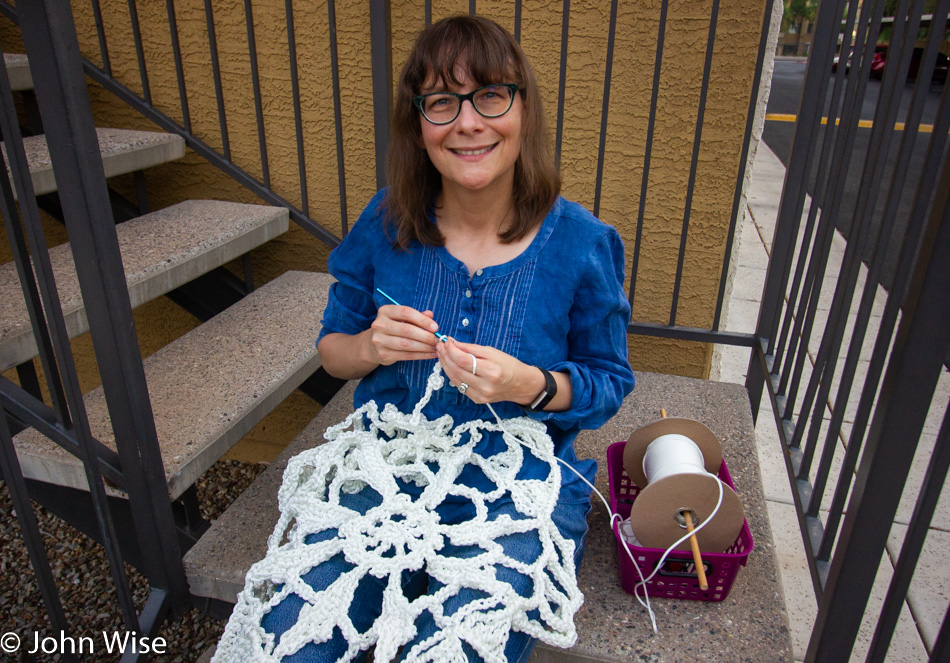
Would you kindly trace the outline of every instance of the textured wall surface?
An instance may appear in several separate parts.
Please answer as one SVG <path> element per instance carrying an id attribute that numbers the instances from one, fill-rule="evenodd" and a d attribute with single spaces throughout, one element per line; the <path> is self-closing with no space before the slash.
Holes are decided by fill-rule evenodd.
<path id="1" fill-rule="evenodd" d="M 259 140 L 244 2 L 223 0 L 212 3 L 222 82 L 222 106 L 227 128 L 223 135 L 209 48 L 207 19 L 203 0 L 176 0 L 175 5 L 191 131 L 234 162 L 339 237 L 376 189 L 368 4 L 365 0 L 338 0 L 335 4 L 342 111 L 342 146 L 337 145 L 333 110 L 328 3 L 295 2 L 293 19 L 298 64 L 305 187 L 298 158 L 290 68 L 287 18 L 284 0 L 254 0 L 252 12 L 260 79 L 264 148 Z M 712 0 L 669 4 L 653 142 L 647 136 L 661 0 L 619 3 L 606 131 L 600 218 L 618 228 L 626 243 L 628 280 L 640 236 L 634 296 L 634 320 L 663 323 L 669 320 L 681 241 Z M 707 328 L 713 320 L 765 3 L 721 0 L 685 249 L 676 323 Z M 610 11 L 607 0 L 577 0 L 570 3 L 561 156 L 564 195 L 594 209 Z M 564 3 L 553 0 L 524 0 L 521 16 L 521 40 L 540 81 L 553 142 L 557 121 Z M 192 197 L 258 202 L 257 198 L 189 150 L 184 159 L 146 172 L 154 209 Z M 174 120 L 185 123 L 165 2 L 138 2 L 149 91 L 154 105 Z M 289 269 L 325 270 L 328 248 L 292 222 L 290 232 L 250 254 L 257 278 L 262 283 Z M 639 337 L 631 339 L 631 361 L 636 369 L 707 377 L 712 346 Z M 136 93 L 144 94 L 127 1 L 100 0 L 112 74 Z M 162 301 L 141 309 L 135 317 L 145 354 L 196 324 L 187 314 Z M 417 31 L 424 25 L 424 0 L 392 0 L 393 73 L 398 74 Z M 148 129 L 156 127 L 94 84 L 88 88 L 98 125 Z M 250 435 L 262 441 L 282 443 L 312 414 L 315 406 L 298 398 Z M 103 63 L 90 4 L 73 4 L 82 53 L 95 63 Z M 477 10 L 515 32 L 515 10 L 513 1 L 478 0 Z M 467 0 L 433 0 L 432 19 L 469 10 Z M 8 51 L 20 40 L 16 29 L 4 20 L 0 34 Z M 642 217 L 639 212 L 647 146 L 652 150 Z M 117 178 L 112 185 L 134 200 L 134 184 L 130 176 Z M 344 213 L 337 163 L 339 148 L 343 154 L 346 208 Z"/>

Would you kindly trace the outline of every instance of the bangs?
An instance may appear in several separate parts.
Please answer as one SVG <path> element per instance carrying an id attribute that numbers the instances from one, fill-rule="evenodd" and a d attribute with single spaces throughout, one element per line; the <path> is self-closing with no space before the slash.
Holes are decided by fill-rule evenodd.
<path id="1" fill-rule="evenodd" d="M 464 74 L 476 85 L 495 83 L 523 83 L 523 74 L 518 71 L 516 55 L 506 34 L 476 23 L 446 22 L 440 29 L 434 30 L 419 45 L 408 82 L 412 85 L 415 94 L 419 94 L 423 85 L 430 81 L 441 82 L 446 85 L 460 86 L 459 74 Z"/>

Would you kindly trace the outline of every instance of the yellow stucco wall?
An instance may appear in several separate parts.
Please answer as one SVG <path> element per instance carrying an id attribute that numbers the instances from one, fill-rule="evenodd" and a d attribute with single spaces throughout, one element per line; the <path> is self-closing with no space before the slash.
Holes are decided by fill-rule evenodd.
<path id="1" fill-rule="evenodd" d="M 707 328 L 712 322 L 765 3 L 722 0 L 690 217 L 677 323 Z M 712 0 L 670 4 L 635 291 L 634 320 L 654 322 L 668 321 L 682 227 Z M 661 1 L 619 3 L 600 216 L 618 228 L 626 243 L 628 277 L 633 261 Z M 594 202 L 610 3 L 605 0 L 571 2 L 561 165 L 565 196 L 593 208 Z M 342 233 L 331 81 L 327 3 L 295 2 L 294 14 L 310 217 L 338 236 Z M 364 0 L 338 0 L 335 5 L 343 115 L 343 139 L 348 223 L 352 224 L 376 187 L 368 3 Z M 304 206 L 297 157 L 284 0 L 254 0 L 253 9 L 270 177 L 275 191 L 296 206 Z M 224 0 L 213 2 L 231 159 L 254 177 L 263 177 L 243 2 Z M 218 150 L 223 146 L 208 47 L 206 19 L 203 0 L 176 0 L 175 7 L 193 133 Z M 522 12 L 522 43 L 534 66 L 542 89 L 553 140 L 557 109 L 563 3 L 557 0 L 524 0 Z M 189 150 L 184 159 L 146 172 L 154 209 L 193 197 L 259 202 L 254 196 Z M 183 118 L 164 2 L 139 2 L 138 9 L 153 104 L 178 122 Z M 259 284 L 289 269 L 325 270 L 328 249 L 292 222 L 290 231 L 250 255 Z M 631 361 L 636 369 L 707 377 L 712 353 L 711 345 L 631 337 Z M 113 74 L 133 90 L 142 93 L 128 5 L 124 0 L 101 0 Z M 197 323 L 165 300 L 140 308 L 135 317 L 144 353 L 152 352 Z M 289 440 L 317 408 L 299 393 L 248 437 L 272 450 Z M 424 0 L 392 0 L 393 64 L 396 74 L 424 20 Z M 94 84 L 88 88 L 98 125 L 148 129 L 156 127 Z M 73 4 L 82 53 L 98 65 L 102 63 L 90 4 Z M 514 2 L 479 0 L 476 9 L 514 31 Z M 468 10 L 467 0 L 434 1 L 433 19 Z M 88 339 L 76 342 L 87 384 L 93 383 Z M 18 42 L 17 30 L 4 20 L 0 34 L 7 51 Z M 116 178 L 112 185 L 134 199 L 132 176 Z"/>

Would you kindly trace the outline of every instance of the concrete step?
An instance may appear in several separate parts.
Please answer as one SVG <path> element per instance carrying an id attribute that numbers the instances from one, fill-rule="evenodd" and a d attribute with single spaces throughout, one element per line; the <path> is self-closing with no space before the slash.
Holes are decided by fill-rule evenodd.
<path id="1" fill-rule="evenodd" d="M 144 169 L 179 159 L 184 156 L 185 147 L 184 138 L 174 134 L 107 128 L 96 128 L 104 171 L 107 178 Z M 39 195 L 52 192 L 57 189 L 45 135 L 23 137 L 24 146 L 35 193 Z M 5 164 L 10 168 L 5 145 L 0 144 Z"/>
<path id="2" fill-rule="evenodd" d="M 703 660 L 730 661 L 792 661 L 791 641 L 756 454 L 754 430 L 748 396 L 741 385 L 637 372 L 637 388 L 610 422 L 597 431 L 583 431 L 576 441 L 578 457 L 598 459 L 597 488 L 607 496 L 606 448 L 615 441 L 626 439 L 632 431 L 659 418 L 662 407 L 672 416 L 695 418 L 710 427 L 722 441 L 725 456 L 756 543 L 747 565 L 741 568 L 728 596 L 720 603 L 671 599 L 653 599 L 660 635 L 652 633 L 648 616 L 633 597 L 622 590 L 618 580 L 617 549 L 603 505 L 594 497 L 585 557 L 577 577 L 586 602 L 575 618 L 579 641 L 568 651 L 539 644 L 530 660 L 537 662 L 672 661 Z M 183 558 L 192 594 L 234 603 L 250 566 L 265 554 L 267 540 L 278 518 L 277 493 L 289 457 L 323 442 L 322 432 L 352 411 L 352 382 L 339 393 L 280 456 L 212 526 Z"/>
<path id="3" fill-rule="evenodd" d="M 179 497 L 206 470 L 319 367 L 321 362 L 314 346 L 332 277 L 324 273 L 288 272 L 255 291 L 219 315 L 143 360 L 171 499 Z M 85 475 L 79 460 L 34 430 L 30 428 L 16 436 L 15 445 L 24 476 L 49 483 L 87 490 Z M 93 435 L 108 447 L 116 448 L 102 388 L 87 393 L 84 400 Z"/>
<path id="4" fill-rule="evenodd" d="M 216 201 L 186 201 L 118 225 L 116 229 L 133 308 L 172 290 L 268 241 L 288 229 L 288 212 L 284 208 Z M 0 372 L 35 357 L 38 352 L 14 263 L 0 265 Z M 89 330 L 70 245 L 64 244 L 50 249 L 50 258 L 69 335 L 73 337 Z"/>
<path id="5" fill-rule="evenodd" d="M 33 90 L 33 81 L 26 54 L 4 53 L 4 60 L 11 88 L 11 90 L 16 91 Z"/>

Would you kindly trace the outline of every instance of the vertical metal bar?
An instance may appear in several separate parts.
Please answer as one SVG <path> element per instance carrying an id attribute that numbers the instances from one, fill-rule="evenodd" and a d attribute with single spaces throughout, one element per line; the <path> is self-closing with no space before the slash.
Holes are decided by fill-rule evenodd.
<path id="1" fill-rule="evenodd" d="M 948 605 L 938 636 L 934 644 L 929 661 L 932 663 L 942 663 L 950 659 L 950 605 Z"/>
<path id="2" fill-rule="evenodd" d="M 851 222 L 852 231 L 843 259 L 825 329 L 815 362 L 814 370 L 803 401 L 809 408 L 816 397 L 820 408 L 826 400 L 837 361 L 838 350 L 844 333 L 849 305 L 853 297 L 854 288 L 870 233 L 870 218 L 884 172 L 883 163 L 889 147 L 900 102 L 898 93 L 906 77 L 920 21 L 922 6 L 915 5 L 911 19 L 905 27 L 907 0 L 899 4 L 895 25 L 895 34 L 901 47 L 901 55 L 885 76 L 875 114 L 874 125 L 857 198 L 858 203 Z M 813 435 L 809 438 L 810 442 L 817 437 L 821 419 L 821 411 L 814 414 Z M 816 280 L 809 314 L 816 307 L 821 280 Z M 801 345 L 805 345 L 811 330 L 810 325 Z M 824 378 L 820 383 L 816 376 L 820 374 Z M 803 361 L 805 353 L 804 348 L 800 355 Z M 801 471 L 807 475 L 807 465 Z"/>
<path id="3" fill-rule="evenodd" d="M 650 164 L 657 109 L 658 97 L 668 6 L 668 0 L 662 0 L 657 37 L 657 41 L 649 117 L 646 138 L 637 221 L 637 228 L 630 282 L 629 302 L 632 310 L 634 304 L 639 257 L 641 245 L 649 177 Z"/>
<path id="4" fill-rule="evenodd" d="M 308 187 L 306 169 L 306 162 L 302 129 L 302 117 L 300 99 L 298 73 L 298 65 L 295 41 L 294 17 L 292 0 L 285 0 L 285 11 L 287 26 L 290 71 L 295 123 L 295 128 L 298 162 L 298 173 L 301 196 L 301 205 L 304 215 L 309 216 Z M 333 21 L 333 0 L 329 0 L 328 4 L 331 18 L 330 23 L 331 35 L 335 28 Z M 335 117 L 338 117 L 338 97 L 335 81 L 334 88 L 334 107 Z M 331 69 L 335 68 L 335 51 L 331 47 Z"/>
<path id="5" fill-rule="evenodd" d="M 944 30 L 950 0 L 941 0 L 934 12 L 931 22 L 933 28 L 920 64 L 918 78 L 908 111 L 884 211 L 874 238 L 874 249 L 858 311 L 852 330 L 849 349 L 840 379 L 831 421 L 826 434 L 825 453 L 830 454 L 829 449 L 838 435 L 844 418 L 845 406 L 849 397 L 885 260 L 887 255 L 898 206 L 904 188 L 926 98 L 929 92 L 929 83 Z M 809 508 L 809 515 L 817 516 L 828 472 L 827 468 L 816 477 L 813 503 Z M 844 334 L 846 318 L 839 321 L 834 344 L 830 351 L 832 358 L 837 357 Z M 831 388 L 830 380 L 820 386 L 816 400 L 820 403 L 826 402 Z M 812 426 L 806 449 L 816 445 L 821 421 Z M 912 21 L 908 29 L 909 40 L 916 42 L 917 25 Z M 855 278 L 862 256 L 856 253 Z M 833 361 L 828 370 L 834 372 Z"/>
<path id="6" fill-rule="evenodd" d="M 724 257 L 717 302 L 712 329 L 717 332 L 720 328 L 722 309 L 736 230 L 741 212 L 740 208 L 753 127 L 758 103 L 759 92 L 773 9 L 775 0 L 767 0 L 764 9 L 760 40 L 746 115 L 746 125 L 739 157 L 739 165 L 734 193 L 734 197 L 726 246 L 724 250 Z M 753 352 L 749 362 L 756 360 Z"/>
<path id="7" fill-rule="evenodd" d="M 16 374 L 21 387 L 39 400 L 42 400 L 42 391 L 35 365 L 32 360 L 30 360 L 16 366 Z"/>
<path id="8" fill-rule="evenodd" d="M 110 76 L 112 75 L 109 55 L 100 4 L 99 0 L 91 0 L 92 7 L 100 50 L 100 54 L 102 61 L 102 67 L 106 74 Z"/>
<path id="9" fill-rule="evenodd" d="M 611 0 L 611 4 L 605 68 L 604 85 L 597 167 L 593 213 L 595 217 L 599 217 L 606 146 L 606 139 L 612 78 L 612 70 L 617 18 L 618 0 Z"/>
<path id="10" fill-rule="evenodd" d="M 252 262 L 249 253 L 246 253 L 241 256 L 246 292 L 249 293 L 255 290 Z"/>
<path id="11" fill-rule="evenodd" d="M 911 464 L 950 341 L 950 307 L 946 307 L 946 294 L 950 289 L 950 159 L 944 159 L 939 183 L 921 250 L 873 420 L 831 567 L 806 655 L 806 660 L 845 660 L 850 654 L 876 574 L 867 571 L 875 568 L 882 554 Z"/>
<path id="12" fill-rule="evenodd" d="M 331 72 L 333 91 L 334 119 L 336 139 L 337 165 L 342 235 L 346 235 L 348 231 L 348 218 L 343 136 L 342 116 L 340 90 L 335 7 L 335 0 L 328 0 L 328 13 L 330 44 Z M 427 25 L 431 24 L 431 5 L 427 2 L 429 10 L 429 18 Z"/>
<path id="13" fill-rule="evenodd" d="M 139 209 L 139 213 L 141 216 L 150 212 L 150 208 L 145 176 L 143 169 L 133 172 L 133 176 L 136 189 L 137 199 L 137 205 Z"/>
<path id="14" fill-rule="evenodd" d="M 885 305 L 861 396 L 851 429 L 850 439 L 841 470 L 842 476 L 850 478 L 857 463 L 862 440 L 874 405 L 874 399 L 890 346 L 890 339 L 907 292 L 913 265 L 921 244 L 926 212 L 939 170 L 950 129 L 950 86 L 945 86 L 921 174 L 904 238 L 895 279 Z M 842 517 L 851 482 L 839 480 L 827 518 L 826 531 L 836 532 Z M 833 542 L 829 536 L 818 553 L 830 556 Z"/>
<path id="15" fill-rule="evenodd" d="M 140 75 L 143 92 L 143 97 L 146 102 L 151 105 L 152 101 L 151 99 L 150 88 L 140 27 L 138 18 L 136 0 L 128 0 L 130 16 Z"/>
<path id="16" fill-rule="evenodd" d="M 95 454 L 78 378 L 37 206 L 6 69 L 0 67 L 0 132 L 4 137 L 6 151 L 30 243 L 33 248 L 32 263 L 37 275 L 52 346 L 63 370 L 63 391 L 78 440 L 78 455 L 83 464 L 86 477 L 126 626 L 131 629 L 138 629 L 135 610 L 105 494 L 98 459 Z M 59 175 L 57 155 L 61 149 L 72 149 L 74 145 L 67 122 L 56 116 L 55 110 L 65 108 L 65 104 L 58 104 L 55 86 L 68 86 L 70 81 L 83 80 L 79 62 L 79 52 L 70 9 L 65 0 L 46 0 L 42 6 L 39 1 L 20 7 L 21 28 L 38 98 L 49 113 L 48 143 L 55 174 Z M 61 80 L 58 65 L 65 66 L 74 64 L 79 73 L 66 81 Z M 92 144 L 99 150 L 87 97 L 85 104 Z M 12 199 L 7 178 L 0 178 L 4 202 Z M 44 367 L 56 363 L 52 355 L 44 360 Z M 57 179 L 62 195 L 64 179 Z M 111 209 L 106 209 L 111 224 Z M 64 210 L 69 205 L 64 197 Z"/>
<path id="17" fill-rule="evenodd" d="M 522 15 L 522 0 L 515 0 L 515 25 L 514 38 L 520 45 L 521 39 Z"/>
<path id="18" fill-rule="evenodd" d="M 555 153 L 555 168 L 559 170 L 561 157 L 563 131 L 567 60 L 568 54 L 569 21 L 570 15 L 570 0 L 563 0 L 562 13 L 562 25 L 560 51 L 560 61 L 558 91 L 558 100 L 556 122 Z"/>
<path id="19" fill-rule="evenodd" d="M 184 127 L 187 133 L 192 133 L 191 124 L 185 79 L 183 69 L 183 62 L 181 52 L 174 4 L 174 0 L 166 0 L 166 11 L 168 18 L 179 91 L 179 95 Z"/>
<path id="20" fill-rule="evenodd" d="M 474 16 L 476 13 L 476 0 L 469 0 L 469 15 Z"/>
<path id="21" fill-rule="evenodd" d="M 694 134 L 693 148 L 681 231 L 681 235 L 669 322 L 670 327 L 675 325 L 679 293 L 685 260 L 686 247 L 688 238 L 690 216 L 702 136 L 706 101 L 718 20 L 719 0 L 713 0 L 707 42 L 696 124 Z"/>
<path id="22" fill-rule="evenodd" d="M 24 542 L 52 629 L 65 635 L 69 633 L 69 626 L 43 544 L 43 538 L 39 528 L 22 474 L 13 442 L 6 411 L 0 406 L 0 472 L 9 492 Z"/>
<path id="23" fill-rule="evenodd" d="M 833 48 L 840 30 L 841 8 L 837 3 L 820 3 L 816 20 L 812 51 L 809 57 L 802 93 L 802 99 L 789 159 L 773 241 L 773 251 L 769 263 L 755 335 L 768 340 L 766 355 L 772 355 L 775 347 L 775 332 L 788 281 L 791 259 L 804 201 L 805 178 L 810 168 L 813 148 L 811 138 L 820 127 L 822 105 L 813 100 L 823 99 Z"/>
<path id="24" fill-rule="evenodd" d="M 218 110 L 220 130 L 222 142 L 222 148 L 225 158 L 230 161 L 231 157 L 224 100 L 217 46 L 212 4 L 210 0 L 204 0 L 209 46 L 215 89 Z"/>
<path id="25" fill-rule="evenodd" d="M 255 31 L 251 0 L 244 0 L 245 16 L 250 61 L 252 84 L 255 106 L 263 180 L 266 187 L 271 188 L 264 122 L 258 62 L 256 47 Z"/>
<path id="26" fill-rule="evenodd" d="M 950 407 L 945 412 L 942 426 L 934 447 L 916 504 L 881 611 L 868 653 L 867 661 L 884 661 L 926 538 L 950 465 Z"/>
<path id="27" fill-rule="evenodd" d="M 188 588 L 182 564 L 155 426 L 136 334 L 94 123 L 86 89 L 73 83 L 83 79 L 81 57 L 68 0 L 35 0 L 20 7 L 23 14 L 22 30 L 31 64 L 41 74 L 35 78 L 38 99 L 52 118 L 47 128 L 50 156 L 65 214 L 65 220 L 90 326 L 90 332 L 96 356 L 109 359 L 99 363 L 102 383 L 116 440 L 139 542 L 151 585 L 168 590 L 174 605 L 184 606 L 188 599 Z M 79 419 L 88 483 L 95 496 L 100 523 L 110 524 L 98 463 L 88 451 L 88 422 Z M 118 558 L 115 574 L 117 585 L 125 578 Z M 81 391 L 75 412 L 81 412 Z M 136 621 L 134 614 L 127 615 L 127 621 Z"/>
<path id="28" fill-rule="evenodd" d="M 425 0 L 424 15 L 425 26 L 428 27 L 432 24 L 432 9 L 431 0 Z"/>
<path id="29" fill-rule="evenodd" d="M 370 8 L 370 24 L 372 79 L 374 114 L 376 167 L 376 182 L 378 190 L 386 185 L 386 157 L 388 149 L 392 96 L 392 60 L 390 6 L 390 0 L 369 0 Z"/>
<path id="30" fill-rule="evenodd" d="M 14 182 L 23 181 L 20 200 L 29 201 L 18 207 L 11 186 L 11 177 L 0 177 L 0 208 L 27 310 L 57 420 L 65 426 L 72 425 L 61 375 L 56 362 L 56 349 L 47 320 L 43 312 L 50 305 L 43 303 L 35 272 L 40 272 L 39 277 L 41 285 L 44 278 L 52 278 L 52 269 L 44 270 L 48 259 L 44 234 L 36 230 L 40 225 L 39 214 L 35 204 L 32 183 L 27 170 L 26 160 L 19 161 L 22 144 L 16 120 L 16 114 L 12 99 L 5 94 L 9 87 L 9 80 L 5 68 L 0 68 L 0 92 L 3 104 L 3 117 L 0 132 L 6 137 L 5 146 Z M 18 209 L 22 211 L 33 251 L 38 257 L 31 259 L 26 237 L 19 221 Z M 33 385 L 20 383 L 27 390 L 36 389 L 35 395 L 39 398 L 39 384 L 37 379 Z"/>
<path id="31" fill-rule="evenodd" d="M 802 237 L 800 253 L 791 287 L 787 293 L 788 301 L 781 331 L 775 346 L 775 356 L 782 356 L 798 298 L 799 290 L 806 266 L 808 252 L 805 248 L 811 245 L 812 235 L 819 206 L 814 203 L 810 209 Z M 817 185 L 816 200 L 824 200 L 827 180 L 825 167 L 829 165 L 829 155 L 833 141 L 829 139 L 829 132 L 839 139 L 835 120 L 844 79 L 845 69 L 841 67 L 836 73 L 829 115 L 829 122 L 826 127 L 819 163 L 818 172 L 816 179 Z M 841 52 L 850 51 L 852 35 L 859 2 L 851 2 L 848 9 L 845 28 L 843 32 Z M 869 12 L 865 12 L 864 17 L 869 16 Z M 839 6 L 845 4 L 839 1 Z"/>
<path id="32" fill-rule="evenodd" d="M 860 69 L 857 76 L 850 76 L 848 100 L 845 111 L 841 116 L 849 119 L 843 137 L 839 132 L 832 176 L 836 183 L 828 208 L 821 211 L 821 225 L 823 230 L 817 251 L 813 250 L 806 279 L 805 291 L 809 294 L 802 298 L 799 311 L 795 321 L 795 333 L 797 337 L 797 346 L 787 357 L 782 379 L 782 390 L 788 384 L 789 368 L 794 362 L 794 375 L 801 375 L 807 352 L 807 341 L 811 334 L 819 300 L 820 293 L 841 202 L 841 195 L 845 185 L 850 160 L 844 157 L 852 151 L 859 120 L 859 112 L 866 88 L 872 58 L 873 46 L 877 39 L 883 12 L 883 2 L 878 2 L 874 8 Z M 804 413 L 811 407 L 811 399 L 823 366 L 816 365 L 805 399 L 809 406 L 801 408 Z M 787 413 L 790 418 L 797 391 L 797 380 L 791 387 Z M 796 430 L 796 446 L 801 440 L 800 430 Z M 861 21 L 862 26 L 866 25 L 865 19 L 869 14 L 864 14 Z M 801 308 L 807 308 L 807 312 L 802 316 Z"/>

